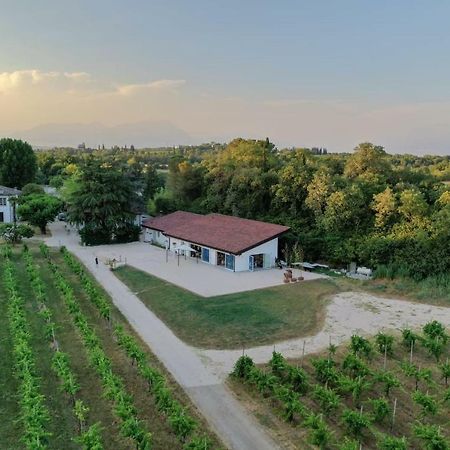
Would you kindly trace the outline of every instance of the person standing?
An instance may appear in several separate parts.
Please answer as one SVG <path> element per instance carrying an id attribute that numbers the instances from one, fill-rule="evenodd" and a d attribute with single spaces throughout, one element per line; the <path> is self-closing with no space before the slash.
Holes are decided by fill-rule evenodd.
<path id="1" fill-rule="evenodd" d="M 98 257 L 95 257 L 95 262 L 97 268 L 98 266 L 98 262 L 99 264 Z"/>

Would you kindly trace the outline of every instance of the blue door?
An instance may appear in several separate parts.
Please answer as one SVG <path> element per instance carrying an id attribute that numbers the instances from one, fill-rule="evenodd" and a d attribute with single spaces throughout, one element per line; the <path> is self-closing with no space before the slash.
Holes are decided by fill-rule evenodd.
<path id="1" fill-rule="evenodd" d="M 234 270 L 235 266 L 235 259 L 234 255 L 226 254 L 225 259 L 225 264 L 226 268 L 230 270 Z"/>
<path id="2" fill-rule="evenodd" d="M 201 253 L 201 257 L 202 261 L 210 263 L 209 262 L 209 248 L 202 248 Z"/>

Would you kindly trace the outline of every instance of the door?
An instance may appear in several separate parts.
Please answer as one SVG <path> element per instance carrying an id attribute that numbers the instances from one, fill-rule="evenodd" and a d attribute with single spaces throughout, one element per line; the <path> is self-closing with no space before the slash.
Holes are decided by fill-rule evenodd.
<path id="1" fill-rule="evenodd" d="M 0 222 L 3 223 L 4 221 L 4 213 L 2 212 L 0 212 Z"/>
<path id="2" fill-rule="evenodd" d="M 225 264 L 226 268 L 230 270 L 234 270 L 235 266 L 235 259 L 234 255 L 226 254 L 225 259 Z"/>
<path id="3" fill-rule="evenodd" d="M 202 261 L 210 263 L 209 262 L 209 248 L 202 248 L 201 256 L 202 260 Z"/>
<path id="4" fill-rule="evenodd" d="M 252 271 L 254 270 L 254 256 L 249 256 L 249 270 Z"/>

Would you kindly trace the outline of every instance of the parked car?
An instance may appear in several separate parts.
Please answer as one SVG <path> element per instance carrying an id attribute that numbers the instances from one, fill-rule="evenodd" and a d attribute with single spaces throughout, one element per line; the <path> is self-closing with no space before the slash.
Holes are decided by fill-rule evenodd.
<path id="1" fill-rule="evenodd" d="M 65 212 L 60 212 L 62 213 L 59 213 L 57 217 L 59 219 L 57 220 L 63 221 L 67 221 L 67 216 Z"/>

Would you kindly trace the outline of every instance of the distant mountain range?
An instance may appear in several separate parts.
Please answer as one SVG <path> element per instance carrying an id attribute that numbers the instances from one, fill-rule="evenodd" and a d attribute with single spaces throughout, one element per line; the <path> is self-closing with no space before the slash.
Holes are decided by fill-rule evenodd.
<path id="1" fill-rule="evenodd" d="M 108 147 L 115 145 L 121 146 L 152 147 L 168 146 L 182 144 L 189 144 L 194 141 L 190 135 L 170 122 L 164 121 L 153 121 L 122 124 L 111 126 L 107 126 L 100 123 L 89 123 L 85 124 L 79 123 L 43 124 L 30 129 L 12 133 L 12 137 L 19 138 L 27 141 L 35 147 L 69 146 L 74 147 L 84 142 L 87 147 L 95 148 L 102 144 Z"/>

